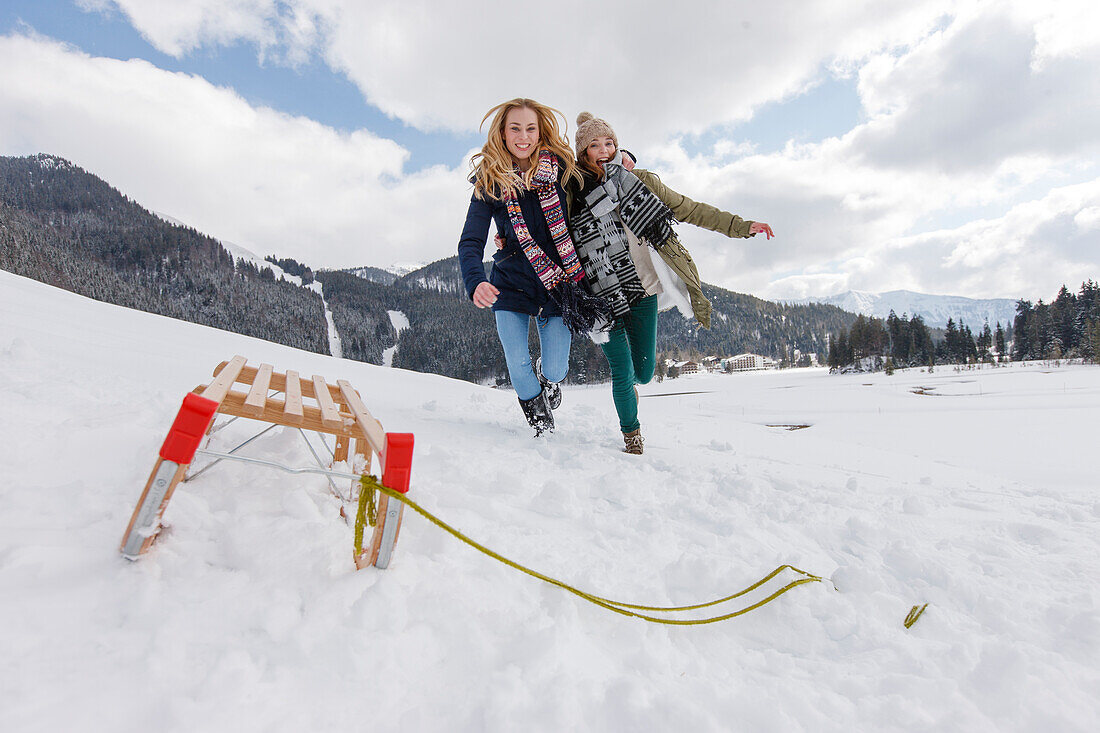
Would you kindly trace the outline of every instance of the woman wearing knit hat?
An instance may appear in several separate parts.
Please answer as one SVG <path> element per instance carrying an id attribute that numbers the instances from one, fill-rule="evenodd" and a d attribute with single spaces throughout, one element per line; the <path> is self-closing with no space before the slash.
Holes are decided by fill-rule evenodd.
<path id="1" fill-rule="evenodd" d="M 492 307 L 510 378 L 525 416 L 537 436 L 554 428 L 553 412 L 562 399 L 558 383 L 567 375 L 571 334 L 587 335 L 600 321 L 610 321 L 610 308 L 605 302 L 588 294 L 583 284 L 584 273 L 573 247 L 564 206 L 563 180 L 579 185 L 582 178 L 567 140 L 559 131 L 556 116 L 561 112 L 522 97 L 497 105 L 486 114 L 481 123 L 492 117 L 486 144 L 472 159 L 474 190 L 458 247 L 459 259 L 467 294 L 478 308 Z M 486 279 L 483 261 L 490 220 L 505 243 L 496 253 L 490 276 Z M 528 344 L 530 318 L 536 319 L 542 354 L 533 369 Z"/>
<path id="2" fill-rule="evenodd" d="M 608 342 L 600 344 L 611 366 L 613 398 L 625 443 L 625 453 L 643 453 L 636 385 L 650 382 L 656 365 L 656 322 L 658 310 L 677 305 L 685 315 L 690 311 L 701 325 L 709 329 L 711 305 L 703 295 L 696 266 L 670 226 L 675 221 L 687 222 L 735 238 L 747 238 L 763 232 L 769 240 L 774 234 L 768 224 L 746 220 L 711 206 L 691 200 L 665 186 L 655 174 L 641 169 L 627 170 L 614 131 L 607 122 L 583 111 L 577 118 L 576 151 L 584 181 L 570 180 L 566 193 L 576 250 L 594 294 L 609 301 L 615 317 Z"/>

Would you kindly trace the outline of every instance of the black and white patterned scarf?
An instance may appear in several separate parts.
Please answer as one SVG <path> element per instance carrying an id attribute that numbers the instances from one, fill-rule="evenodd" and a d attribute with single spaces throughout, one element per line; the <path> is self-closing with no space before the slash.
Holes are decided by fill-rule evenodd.
<path id="1" fill-rule="evenodd" d="M 671 223 L 675 221 L 672 211 L 633 174 L 622 167 L 618 153 L 614 160 L 605 163 L 605 179 L 596 183 L 594 189 L 587 185 L 580 196 L 582 205 L 573 219 L 575 248 L 594 294 L 609 301 L 616 317 L 626 316 L 630 307 L 647 295 L 629 253 L 628 241 L 624 225 L 643 243 L 660 250 L 672 237 Z"/>

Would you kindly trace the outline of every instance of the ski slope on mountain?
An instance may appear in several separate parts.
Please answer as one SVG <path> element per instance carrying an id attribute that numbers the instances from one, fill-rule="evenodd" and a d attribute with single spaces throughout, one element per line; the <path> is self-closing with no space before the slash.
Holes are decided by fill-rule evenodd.
<path id="1" fill-rule="evenodd" d="M 640 387 L 645 456 L 623 455 L 608 386 L 566 387 L 555 436 L 532 440 L 511 391 L 329 357 L 105 304 L 0 271 L 0 729 L 7 731 L 563 731 L 1087 731 L 1100 719 L 1100 499 L 1096 492 L 1096 416 L 1100 407 L 1100 367 L 1029 364 L 997 369 L 835 376 L 818 369 L 688 377 Z M 683 605 L 731 594 L 786 562 L 833 581 L 803 585 L 746 616 L 709 626 L 667 627 L 618 616 L 476 553 L 408 511 L 391 569 L 354 571 L 351 533 L 325 480 L 226 462 L 179 488 L 165 516 L 167 527 L 150 553 L 134 564 L 119 557 L 118 543 L 181 398 L 234 353 L 284 369 L 350 380 L 387 430 L 416 434 L 410 496 L 490 548 L 599 595 L 650 605 Z M 297 432 L 275 430 L 241 452 L 302 467 L 313 461 Z M 213 435 L 211 449 L 227 450 L 256 431 L 242 419 Z M 911 607 L 930 605 L 912 629 L 902 625 Z M 729 612 L 760 595 L 712 609 Z"/>

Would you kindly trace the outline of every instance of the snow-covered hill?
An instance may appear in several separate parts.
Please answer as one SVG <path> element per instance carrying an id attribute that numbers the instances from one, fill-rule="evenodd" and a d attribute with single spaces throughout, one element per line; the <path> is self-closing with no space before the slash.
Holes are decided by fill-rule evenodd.
<path id="1" fill-rule="evenodd" d="M 555 436 L 532 440 L 512 394 L 439 377 L 338 359 L 100 303 L 0 271 L 0 728 L 6 731 L 650 731 L 1087 731 L 1100 719 L 1099 503 L 1096 494 L 1094 418 L 1100 408 L 1100 368 L 1032 365 L 978 371 L 831 376 L 819 369 L 686 378 L 640 387 L 645 456 L 622 455 L 608 386 L 566 389 Z M 738 590 L 784 562 L 830 578 L 837 584 L 808 584 L 739 619 L 703 627 L 662 627 L 620 617 L 478 555 L 410 512 L 389 571 L 352 570 L 352 534 L 323 478 L 292 476 L 240 464 L 223 464 L 179 488 L 165 517 L 170 526 L 137 564 L 120 559 L 116 547 L 182 394 L 209 379 L 212 366 L 236 353 L 286 369 L 350 380 L 387 429 L 416 434 L 411 496 L 484 543 L 525 564 L 606 596 L 655 605 L 692 603 Z M 296 431 L 272 431 L 241 453 L 303 466 L 312 460 Z M 211 448 L 228 449 L 256 431 L 243 419 L 214 435 Z M 910 630 L 902 622 L 915 604 L 929 608 Z"/>
<path id="2" fill-rule="evenodd" d="M 886 318 L 892 310 L 900 317 L 906 314 L 910 317 L 919 315 L 929 327 L 943 328 L 950 317 L 958 324 L 961 320 L 971 327 L 972 332 L 977 333 L 987 320 L 993 329 L 999 321 L 1004 326 L 1012 325 L 1015 314 L 1015 299 L 973 299 L 959 296 L 933 295 L 901 290 L 879 293 L 852 290 L 832 296 L 794 300 L 785 302 L 801 304 L 814 302 L 835 305 L 849 312 L 882 318 Z"/>

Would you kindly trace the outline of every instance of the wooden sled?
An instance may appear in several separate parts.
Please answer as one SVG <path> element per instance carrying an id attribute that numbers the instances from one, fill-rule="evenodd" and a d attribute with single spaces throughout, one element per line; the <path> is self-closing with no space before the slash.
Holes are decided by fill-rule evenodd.
<path id="1" fill-rule="evenodd" d="M 209 433 L 217 413 L 336 436 L 333 464 L 352 457 L 356 472 L 369 473 L 375 454 L 382 467 L 382 485 L 405 494 L 409 486 L 413 441 L 412 433 L 386 433 L 362 402 L 360 394 L 345 380 L 338 380 L 335 387 L 316 375 L 305 381 L 294 370 L 276 374 L 270 364 L 249 367 L 243 355 L 218 365 L 209 384 L 198 386 L 185 397 L 135 509 L 120 546 L 123 556 L 135 561 L 150 548 L 160 531 L 162 515 L 177 486 L 184 480 L 201 443 Z M 378 495 L 377 520 L 370 543 L 354 556 L 356 567 L 388 568 L 399 533 L 404 505 L 382 494 Z M 246 385 L 246 392 L 232 389 L 236 384 Z"/>

